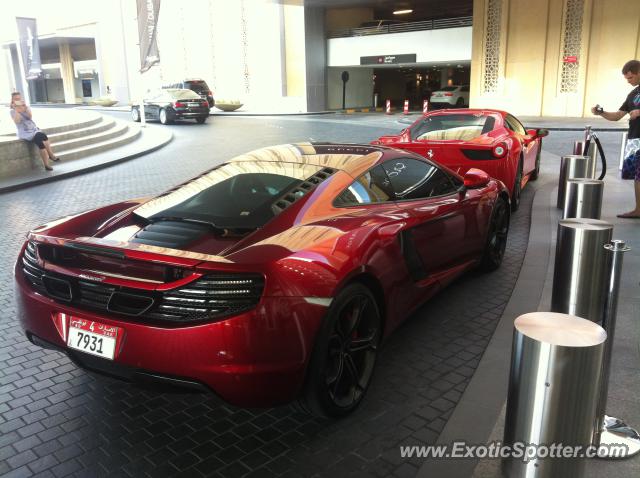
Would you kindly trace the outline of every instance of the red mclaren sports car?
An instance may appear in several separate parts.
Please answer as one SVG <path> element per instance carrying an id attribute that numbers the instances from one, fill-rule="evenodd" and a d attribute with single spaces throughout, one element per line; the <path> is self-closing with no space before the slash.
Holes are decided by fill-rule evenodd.
<path id="1" fill-rule="evenodd" d="M 349 413 L 360 403 L 371 379 L 379 343 L 414 309 L 464 271 L 477 265 L 492 271 L 501 264 L 509 226 L 509 196 L 502 184 L 476 168 L 462 176 L 415 154 L 391 148 L 361 145 L 303 143 L 265 148 L 238 157 L 151 199 L 131 200 L 57 220 L 30 231 L 15 268 L 19 317 L 27 336 L 34 344 L 63 351 L 80 367 L 132 381 L 150 381 L 212 391 L 230 403 L 241 406 L 271 406 L 297 399 L 312 412 L 334 417 Z"/>
<path id="2" fill-rule="evenodd" d="M 540 167 L 541 138 L 547 135 L 548 131 L 544 129 L 525 129 L 521 122 L 511 114 L 499 110 L 460 109 L 435 111 L 427 113 L 397 135 L 381 137 L 371 143 L 391 146 L 418 153 L 461 174 L 472 168 L 482 169 L 492 177 L 501 180 L 510 191 L 511 205 L 513 211 L 517 210 L 520 202 L 520 194 L 527 181 L 537 179 Z"/>

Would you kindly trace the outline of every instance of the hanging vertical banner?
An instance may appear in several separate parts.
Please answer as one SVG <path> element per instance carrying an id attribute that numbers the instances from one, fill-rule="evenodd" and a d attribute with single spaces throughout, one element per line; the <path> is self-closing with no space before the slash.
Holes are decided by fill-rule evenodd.
<path id="1" fill-rule="evenodd" d="M 139 44 L 141 65 L 140 72 L 145 72 L 152 66 L 160 61 L 156 34 L 158 18 L 160 6 L 160 0 L 137 0 L 137 13 L 139 36 Z"/>
<path id="2" fill-rule="evenodd" d="M 25 78 L 29 80 L 38 78 L 42 72 L 40 55 L 35 18 L 16 17 L 18 33 L 18 40 L 23 62 Z"/>

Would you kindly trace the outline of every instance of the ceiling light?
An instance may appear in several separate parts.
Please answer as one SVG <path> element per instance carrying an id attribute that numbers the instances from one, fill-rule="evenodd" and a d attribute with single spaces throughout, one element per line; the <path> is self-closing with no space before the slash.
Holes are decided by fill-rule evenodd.
<path id="1" fill-rule="evenodd" d="M 401 10 L 397 10 L 393 12 L 394 15 L 398 15 L 411 13 L 414 11 L 411 9 L 405 9 Z"/>

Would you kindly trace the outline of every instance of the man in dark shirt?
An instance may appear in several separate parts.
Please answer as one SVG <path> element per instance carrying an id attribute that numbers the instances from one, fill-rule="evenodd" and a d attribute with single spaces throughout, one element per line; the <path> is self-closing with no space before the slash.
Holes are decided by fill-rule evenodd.
<path id="1" fill-rule="evenodd" d="M 617 112 L 597 111 L 595 107 L 591 109 L 592 113 L 611 121 L 617 121 L 629 114 L 629 121 L 628 140 L 640 138 L 640 61 L 636 60 L 630 60 L 622 67 L 622 73 L 629 84 L 636 87 L 629 94 Z M 634 184 L 636 205 L 634 210 L 618 215 L 618 217 L 627 218 L 636 218 L 640 219 L 640 159 L 636 164 L 636 172 Z M 640 154 L 640 151 L 635 154 Z"/>

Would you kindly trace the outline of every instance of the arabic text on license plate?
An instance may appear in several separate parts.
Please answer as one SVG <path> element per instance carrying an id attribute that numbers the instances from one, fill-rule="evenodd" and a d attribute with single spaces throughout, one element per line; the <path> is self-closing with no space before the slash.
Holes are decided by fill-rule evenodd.
<path id="1" fill-rule="evenodd" d="M 198 103 L 188 103 L 188 106 L 191 107 L 198 107 L 201 105 Z"/>
<path id="2" fill-rule="evenodd" d="M 67 344 L 70 348 L 111 360 L 114 360 L 116 341 L 120 328 L 85 319 L 74 317 L 70 317 Z"/>

